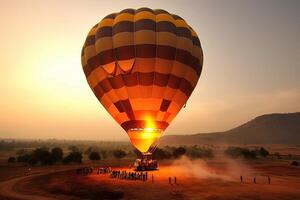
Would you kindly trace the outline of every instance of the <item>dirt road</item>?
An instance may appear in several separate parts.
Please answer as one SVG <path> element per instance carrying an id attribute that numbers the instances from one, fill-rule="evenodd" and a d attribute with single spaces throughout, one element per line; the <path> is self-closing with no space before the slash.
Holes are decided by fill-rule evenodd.
<path id="1" fill-rule="evenodd" d="M 27 193 L 25 194 L 18 190 L 19 189 L 15 186 L 19 183 L 27 179 L 30 179 L 35 177 L 40 176 L 48 175 L 54 173 L 66 171 L 77 168 L 77 166 L 70 166 L 72 167 L 54 168 L 46 169 L 34 171 L 29 174 L 24 174 L 23 176 L 15 177 L 11 178 L 11 179 L 0 182 L 0 199 L 17 200 L 57 200 L 61 198 L 57 197 L 57 198 L 47 196 L 43 196 L 36 194 L 32 193 L 32 194 Z"/>
<path id="2" fill-rule="evenodd" d="M 40 174 L 35 174 L 22 177 L 15 178 L 2 182 L 0 182 L 0 198 L 14 199 L 19 200 L 57 200 L 56 198 L 46 197 L 33 194 L 23 194 L 16 190 L 15 185 L 19 182 L 25 180 L 23 179 L 32 178 L 36 176 L 43 175 L 45 175 L 42 173 L 38 173 Z"/>

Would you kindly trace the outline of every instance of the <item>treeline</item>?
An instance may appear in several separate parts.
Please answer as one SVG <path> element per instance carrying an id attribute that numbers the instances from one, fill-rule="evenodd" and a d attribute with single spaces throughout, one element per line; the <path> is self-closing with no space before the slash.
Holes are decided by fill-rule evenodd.
<path id="1" fill-rule="evenodd" d="M 104 150 L 98 150 L 92 147 L 90 147 L 84 152 L 79 148 L 75 146 L 71 146 L 67 149 L 69 153 L 65 156 L 64 155 L 63 149 L 59 147 L 55 147 L 51 149 L 44 147 L 37 148 L 31 151 L 30 150 L 22 149 L 16 151 L 16 156 L 8 157 L 8 162 L 12 163 L 16 162 L 23 163 L 27 163 L 30 165 L 52 165 L 58 163 L 68 164 L 71 163 L 82 163 L 83 157 L 85 154 L 90 160 L 94 161 L 97 160 L 106 159 L 110 153 L 115 159 L 121 159 L 128 155 L 129 155 L 126 151 L 119 149 L 114 150 L 110 151 Z"/>
<path id="2" fill-rule="evenodd" d="M 254 149 L 245 148 L 239 147 L 229 147 L 225 150 L 224 154 L 232 158 L 240 158 L 251 159 L 255 159 L 259 157 L 264 158 L 270 155 L 269 151 L 268 151 L 263 147 L 258 148 Z"/>
<path id="3" fill-rule="evenodd" d="M 209 148 L 205 147 L 201 147 L 196 145 L 192 146 L 188 146 L 174 147 L 167 146 L 163 148 L 158 148 L 154 151 L 153 156 L 156 160 L 170 159 L 174 158 L 175 159 L 180 157 L 184 155 L 188 157 L 193 159 L 202 158 L 212 158 L 214 157 L 213 150 Z"/>
<path id="4" fill-rule="evenodd" d="M 130 149 L 132 148 L 129 142 L 117 141 L 91 141 L 73 140 L 69 140 L 47 139 L 26 140 L 16 139 L 0 139 L 0 152 L 6 151 L 15 151 L 19 149 L 33 149 L 37 148 L 42 147 L 52 148 L 59 147 L 63 149 L 67 149 L 68 147 L 73 145 L 78 147 L 80 149 L 85 149 L 91 146 L 97 146 L 106 149 L 120 148 L 121 149 Z"/>
<path id="5" fill-rule="evenodd" d="M 58 163 L 63 163 L 67 164 L 72 162 L 77 163 L 81 163 L 82 161 L 82 154 L 79 152 L 73 151 L 75 152 L 70 152 L 67 156 L 63 157 L 63 150 L 59 147 L 52 148 L 51 150 L 45 147 L 40 147 L 42 148 L 37 148 L 32 151 L 17 151 L 17 156 L 15 157 L 10 157 L 8 158 L 8 162 L 14 162 L 27 163 L 30 165 L 52 165 Z"/>

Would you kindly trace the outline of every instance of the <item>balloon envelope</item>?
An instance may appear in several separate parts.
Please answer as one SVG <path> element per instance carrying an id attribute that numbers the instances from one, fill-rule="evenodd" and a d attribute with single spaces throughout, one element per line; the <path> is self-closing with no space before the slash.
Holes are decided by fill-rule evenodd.
<path id="1" fill-rule="evenodd" d="M 110 114 L 127 133 L 133 145 L 142 152 L 146 152 L 154 146 L 162 134 L 189 98 L 196 85 L 202 71 L 203 55 L 199 39 L 195 31 L 180 17 L 159 9 L 139 8 L 141 9 L 127 9 L 108 15 L 91 29 L 84 44 L 81 57 L 83 69 L 90 87 L 100 102 Z"/>

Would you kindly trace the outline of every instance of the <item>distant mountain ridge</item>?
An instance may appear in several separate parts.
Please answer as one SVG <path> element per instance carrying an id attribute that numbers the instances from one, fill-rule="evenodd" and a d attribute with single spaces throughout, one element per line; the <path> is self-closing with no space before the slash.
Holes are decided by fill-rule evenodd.
<path id="1" fill-rule="evenodd" d="M 259 116 L 237 127 L 227 131 L 221 132 L 200 134 L 188 135 L 168 135 L 161 138 L 160 145 L 182 145 L 205 144 L 223 143 L 232 144 L 300 144 L 300 111 L 295 113 L 281 113 L 267 114 Z"/>

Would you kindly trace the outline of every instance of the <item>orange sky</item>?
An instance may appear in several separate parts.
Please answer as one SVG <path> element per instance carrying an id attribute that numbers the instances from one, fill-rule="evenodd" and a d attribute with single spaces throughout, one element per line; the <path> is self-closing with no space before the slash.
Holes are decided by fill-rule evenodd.
<path id="1" fill-rule="evenodd" d="M 88 30 L 106 15 L 127 8 L 137 8 L 142 7 L 161 8 L 181 16 L 195 29 L 200 38 L 204 53 L 204 66 L 200 80 L 187 105 L 179 114 L 167 130 L 167 134 L 186 134 L 203 132 L 222 131 L 236 126 L 260 114 L 276 112 L 291 112 L 300 111 L 300 39 L 300 1 L 282 1 L 268 0 L 244 1 L 240 0 L 222 1 L 150 1 L 131 0 L 91 1 L 23 1 L 1 1 L 0 14 L 1 33 L 0 42 L 0 91 L 0 138 L 40 138 L 118 140 L 127 139 L 126 134 L 104 109 L 94 96 L 87 83 L 80 62 L 80 52 Z"/>

